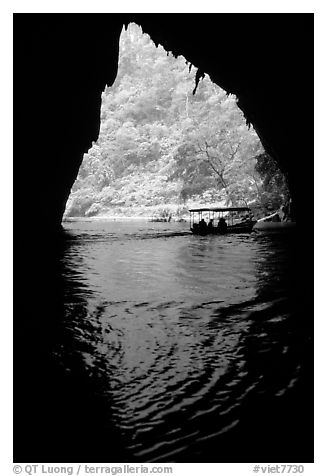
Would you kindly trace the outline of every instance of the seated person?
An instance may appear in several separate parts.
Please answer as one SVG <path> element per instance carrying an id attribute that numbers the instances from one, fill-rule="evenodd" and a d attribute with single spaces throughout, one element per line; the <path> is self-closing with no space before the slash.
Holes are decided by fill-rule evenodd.
<path id="1" fill-rule="evenodd" d="M 213 218 L 212 220 L 211 218 L 207 226 L 208 228 L 208 232 L 211 232 L 211 234 L 214 230 Z"/>
<path id="2" fill-rule="evenodd" d="M 219 220 L 217 228 L 218 233 L 226 233 L 227 229 L 227 224 L 224 218 L 222 216 Z"/>
<path id="3" fill-rule="evenodd" d="M 199 223 L 199 229 L 200 231 L 205 233 L 206 231 L 207 233 L 207 224 L 204 219 L 200 219 L 202 220 Z"/>

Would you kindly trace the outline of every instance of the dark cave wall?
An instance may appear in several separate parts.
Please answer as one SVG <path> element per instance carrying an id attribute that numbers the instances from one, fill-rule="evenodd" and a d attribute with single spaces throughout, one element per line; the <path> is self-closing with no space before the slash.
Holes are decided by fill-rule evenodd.
<path id="1" fill-rule="evenodd" d="M 229 92 L 237 95 L 240 107 L 248 120 L 253 124 L 265 147 L 277 160 L 288 177 L 293 197 L 299 210 L 308 209 L 311 203 L 307 193 L 305 198 L 302 190 L 310 185 L 312 156 L 312 37 L 313 15 L 297 14 L 240 15 L 182 14 L 69 14 L 15 14 L 14 19 L 14 66 L 15 96 L 14 100 L 16 189 L 21 193 L 15 194 L 19 209 L 23 206 L 27 223 L 36 215 L 42 226 L 53 228 L 60 224 L 65 205 L 84 153 L 97 138 L 100 122 L 101 93 L 105 86 L 113 83 L 117 73 L 119 37 L 122 26 L 134 20 L 157 42 L 176 55 L 181 54 L 201 72 L 209 74 L 212 80 Z"/>
<path id="2" fill-rule="evenodd" d="M 177 15 L 172 18 L 168 15 L 163 15 L 154 23 L 150 17 L 139 16 L 136 20 L 155 42 L 160 43 L 168 50 L 177 55 L 182 54 L 202 72 L 208 73 L 212 80 L 229 93 L 236 94 L 238 103 L 248 122 L 254 126 L 265 148 L 278 162 L 282 171 L 287 175 L 294 203 L 294 211 L 300 220 L 304 210 L 310 210 L 310 186 L 312 182 L 313 144 L 313 14 L 229 14 L 227 15 L 187 15 L 185 20 L 184 15 Z M 180 31 L 181 23 L 184 28 Z"/>
<path id="3" fill-rule="evenodd" d="M 15 95 L 14 106 L 15 128 L 15 162 L 18 194 L 16 195 L 17 207 L 22 208 L 22 200 L 29 221 L 37 219 L 45 228 L 55 228 L 60 224 L 66 201 L 78 172 L 83 155 L 97 138 L 100 124 L 101 93 L 107 84 L 113 84 L 117 72 L 119 48 L 119 38 L 123 22 L 109 16 L 105 22 L 95 15 L 15 15 L 14 28 L 14 61 Z"/>
<path id="4" fill-rule="evenodd" d="M 113 429 L 102 425 L 104 412 L 108 410 L 97 397 L 81 369 L 81 375 L 69 376 L 58 364 L 58 358 L 51 353 L 53 342 L 62 342 L 62 322 L 67 316 L 63 305 L 69 295 L 73 306 L 80 290 L 74 284 L 76 276 L 68 274 L 62 258 L 74 237 L 61 241 L 60 224 L 64 207 L 83 155 L 97 138 L 100 122 L 101 93 L 105 86 L 113 83 L 117 72 L 119 37 L 124 22 L 135 21 L 156 41 L 175 54 L 182 54 L 192 63 L 210 75 L 213 80 L 227 91 L 237 94 L 240 106 L 255 127 L 266 147 L 277 159 L 289 176 L 293 194 L 301 211 L 311 210 L 311 196 L 305 192 L 312 179 L 312 15 L 270 15 L 266 18 L 258 15 L 94 15 L 14 14 L 14 126 L 15 284 L 14 361 L 15 373 L 14 462 L 79 461 L 82 455 L 90 462 L 122 460 L 120 441 Z M 288 455 L 304 454 L 304 461 L 312 461 L 312 425 L 305 422 L 311 415 L 312 402 L 303 397 L 298 404 L 311 411 L 301 415 L 300 427 L 305 428 L 286 450 Z M 301 309 L 299 327 L 303 316 L 310 318 L 312 314 L 309 274 L 298 275 L 301 287 L 294 287 Z M 303 253 L 303 233 L 299 233 L 295 243 L 301 252 L 299 261 L 304 270 L 311 257 L 307 251 Z M 262 445 L 273 450 L 275 433 L 271 432 L 268 444 L 264 438 Z M 240 452 L 233 452 L 232 458 L 239 458 Z"/>

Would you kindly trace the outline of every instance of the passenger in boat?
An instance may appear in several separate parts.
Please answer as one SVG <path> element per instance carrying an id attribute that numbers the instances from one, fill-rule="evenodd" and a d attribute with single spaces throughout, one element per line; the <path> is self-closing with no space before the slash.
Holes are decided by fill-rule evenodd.
<path id="1" fill-rule="evenodd" d="M 200 219 L 202 220 L 199 223 L 199 230 L 202 232 L 207 232 L 207 224 L 204 219 Z"/>
<path id="2" fill-rule="evenodd" d="M 212 233 L 214 232 L 214 228 L 213 219 L 210 219 L 210 220 L 207 226 L 208 230 L 208 233 Z"/>
<path id="3" fill-rule="evenodd" d="M 217 228 L 218 233 L 225 233 L 227 230 L 227 224 L 224 218 L 222 216 L 219 220 Z"/>

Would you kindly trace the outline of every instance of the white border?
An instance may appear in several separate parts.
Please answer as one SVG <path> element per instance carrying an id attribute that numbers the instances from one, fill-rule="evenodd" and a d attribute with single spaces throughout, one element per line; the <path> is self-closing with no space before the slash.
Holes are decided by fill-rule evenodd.
<path id="1" fill-rule="evenodd" d="M 52 0 L 45 1 L 39 0 L 30 1 L 16 0 L 12 2 L 12 11 L 24 13 L 39 12 L 57 12 L 68 13 L 72 12 L 91 13 L 95 12 L 106 13 L 128 13 L 132 12 L 143 13 L 176 13 L 183 12 L 206 13 L 204 12 L 215 13 L 240 12 L 240 13 L 263 12 L 315 12 L 321 3 L 317 1 L 308 2 L 307 0 L 268 0 L 259 2 L 258 0 L 237 0 L 223 1 L 201 0 L 201 2 L 194 0 L 169 0 L 165 1 L 161 0 L 140 0 L 136 1 L 130 0 L 122 0 L 118 2 L 99 0 L 86 1 L 86 0 L 77 1 L 69 0 L 65 1 L 61 0 L 56 1 Z"/>
<path id="2" fill-rule="evenodd" d="M 177 12 L 214 13 L 237 12 L 243 13 L 258 12 L 277 12 L 286 13 L 315 12 L 315 199 L 315 305 L 316 309 L 315 344 L 315 410 L 316 414 L 315 465 L 305 464 L 305 474 L 327 474 L 326 456 L 326 430 L 327 426 L 326 411 L 327 396 L 326 391 L 326 323 L 327 317 L 325 296 L 326 292 L 325 276 L 327 267 L 326 254 L 326 199 L 325 194 L 327 175 L 326 141 L 327 123 L 326 119 L 327 111 L 327 82 L 326 69 L 327 47 L 326 31 L 327 27 L 326 8 L 323 1 L 297 1 L 293 0 L 257 1 L 241 1 L 215 2 L 203 0 L 190 2 L 172 1 L 129 1 L 123 0 L 119 2 L 97 1 L 27 1 L 2 2 L 0 9 L 1 93 L 1 172 L 0 176 L 1 230 L 1 318 L 0 372 L 1 378 L 1 396 L 0 471 L 2 475 L 12 474 L 12 362 L 9 358 L 12 354 L 12 198 L 12 12 L 68 12 L 101 12 L 105 13 L 146 12 Z M 186 464 L 177 466 L 173 474 L 194 474 L 205 471 L 207 475 L 251 474 L 252 464 Z"/>

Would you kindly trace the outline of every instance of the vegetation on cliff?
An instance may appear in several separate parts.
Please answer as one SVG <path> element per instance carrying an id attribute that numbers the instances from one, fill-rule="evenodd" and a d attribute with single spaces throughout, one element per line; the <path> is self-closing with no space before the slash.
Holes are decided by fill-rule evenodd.
<path id="1" fill-rule="evenodd" d="M 196 71 L 182 57 L 176 58 L 167 54 L 162 47 L 156 48 L 149 36 L 143 34 L 139 27 L 132 24 L 121 34 L 119 69 L 115 84 L 102 93 L 101 126 L 99 137 L 85 156 L 67 204 L 66 216 L 123 215 L 164 215 L 170 213 L 178 217 L 183 215 L 189 206 L 202 205 L 251 205 L 267 211 L 277 208 L 289 197 L 285 178 L 278 169 L 273 159 L 266 154 L 254 130 L 248 128 L 233 96 L 229 96 L 206 76 L 200 80 L 195 94 Z"/>

